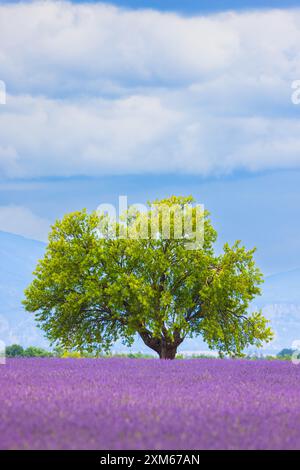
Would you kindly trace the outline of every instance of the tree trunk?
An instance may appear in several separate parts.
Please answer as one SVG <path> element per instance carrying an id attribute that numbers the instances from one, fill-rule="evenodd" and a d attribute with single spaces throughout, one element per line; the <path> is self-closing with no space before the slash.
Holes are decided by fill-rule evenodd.
<path id="1" fill-rule="evenodd" d="M 170 360 L 175 359 L 177 351 L 178 346 L 182 343 L 183 339 L 178 336 L 171 342 L 166 340 L 163 336 L 160 338 L 154 338 L 149 331 L 145 330 L 139 332 L 140 335 L 145 344 L 159 355 L 160 359 L 168 359 Z"/>
<path id="2" fill-rule="evenodd" d="M 159 353 L 160 360 L 161 359 L 174 359 L 176 356 L 177 350 L 177 346 L 172 344 L 168 344 L 166 345 L 162 345 L 161 350 Z"/>

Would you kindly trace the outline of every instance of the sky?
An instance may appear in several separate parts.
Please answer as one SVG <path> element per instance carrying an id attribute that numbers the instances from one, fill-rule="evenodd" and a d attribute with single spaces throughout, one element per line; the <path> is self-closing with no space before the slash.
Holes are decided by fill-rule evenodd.
<path id="1" fill-rule="evenodd" d="M 6 86 L 6 104 L 0 104 L 0 230 L 23 235 L 36 240 L 46 240 L 50 224 L 65 213 L 85 207 L 92 210 L 102 203 L 117 203 L 119 195 L 127 195 L 129 203 L 139 203 L 173 194 L 192 195 L 209 210 L 219 234 L 218 250 L 225 241 L 243 240 L 247 247 L 257 246 L 256 260 L 266 275 L 300 268 L 300 184 L 300 105 L 292 103 L 292 83 L 300 77 L 300 2 L 292 1 L 184 1 L 123 1 L 112 2 L 0 2 L 0 78 Z"/>
<path id="2" fill-rule="evenodd" d="M 154 9 L 160 11 L 173 11 L 188 15 L 200 13 L 221 12 L 219 11 L 233 10 L 238 11 L 248 9 L 286 8 L 299 6 L 299 0 L 246 0 L 242 1 L 238 0 L 165 0 L 117 0 L 113 1 L 107 0 L 103 0 L 101 3 L 107 4 L 113 4 L 119 7 L 134 9 Z M 87 4 L 100 3 L 94 0 L 72 0 L 74 4 L 86 3 Z M 21 0 L 0 0 L 0 4 L 11 3 L 19 3 Z M 31 3 L 31 0 L 26 0 L 21 3 Z"/>

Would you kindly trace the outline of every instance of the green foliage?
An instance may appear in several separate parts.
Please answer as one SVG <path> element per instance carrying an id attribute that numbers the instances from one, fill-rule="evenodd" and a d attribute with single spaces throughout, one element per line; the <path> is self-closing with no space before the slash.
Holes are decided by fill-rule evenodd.
<path id="1" fill-rule="evenodd" d="M 215 359 L 217 358 L 213 356 L 208 354 L 203 353 L 199 354 L 187 355 L 182 354 L 178 353 L 180 354 L 176 354 L 176 359 L 211 359 Z"/>
<path id="2" fill-rule="evenodd" d="M 152 359 L 153 357 L 153 355 L 141 353 L 142 352 L 137 352 L 135 353 L 117 353 L 106 357 L 128 358 L 133 359 Z"/>
<path id="3" fill-rule="evenodd" d="M 24 350 L 24 357 L 52 357 L 53 355 L 52 353 L 42 348 L 38 347 L 30 346 Z"/>
<path id="4" fill-rule="evenodd" d="M 171 217 L 169 238 L 164 237 L 163 218 L 160 208 L 176 205 L 182 207 L 186 204 L 190 205 L 189 214 L 194 228 L 198 216 L 195 209 L 191 206 L 192 198 L 173 197 L 156 202 L 156 209 L 150 208 L 147 213 L 131 211 L 124 215 L 130 238 L 126 238 L 123 223 L 114 224 L 106 216 L 95 213 L 88 214 L 85 210 L 68 214 L 53 226 L 45 255 L 36 268 L 34 280 L 26 290 L 24 305 L 28 311 L 36 313 L 36 319 L 52 343 L 66 350 L 74 350 L 98 353 L 109 350 L 112 344 L 120 337 L 128 347 L 132 344 L 135 333 L 139 334 L 145 343 L 162 357 L 174 358 L 178 347 L 185 338 L 201 334 L 211 349 L 217 349 L 221 355 L 225 354 L 240 356 L 247 345 L 261 346 L 263 342 L 272 339 L 272 333 L 261 312 L 248 313 L 249 304 L 260 291 L 262 275 L 253 261 L 254 250 L 246 250 L 238 241 L 231 247 L 226 243 L 222 255 L 214 255 L 213 245 L 217 237 L 206 212 L 201 214 L 204 227 L 204 242 L 193 250 L 187 249 L 187 240 L 192 240 L 192 232 L 187 234 L 185 239 L 176 237 L 175 215 Z M 144 226 L 149 229 L 154 212 L 158 214 L 155 237 L 144 239 L 138 236 Z"/>
<path id="5" fill-rule="evenodd" d="M 7 357 L 52 357 L 53 355 L 52 353 L 42 348 L 31 346 L 25 349 L 20 345 L 16 344 L 12 344 L 14 345 L 8 346 L 6 348 L 5 353 Z"/>
<path id="6" fill-rule="evenodd" d="M 293 354 L 296 351 L 293 349 L 287 348 L 283 348 L 277 355 L 277 358 L 282 359 L 291 359 Z"/>
<path id="7" fill-rule="evenodd" d="M 24 348 L 21 346 L 17 344 L 12 344 L 14 345 L 8 346 L 6 347 L 5 351 L 6 357 L 20 357 L 24 356 Z"/>
<path id="8" fill-rule="evenodd" d="M 80 353 L 81 352 L 75 351 L 65 351 L 65 353 L 64 351 L 60 357 L 65 358 L 80 358 L 82 357 Z"/>

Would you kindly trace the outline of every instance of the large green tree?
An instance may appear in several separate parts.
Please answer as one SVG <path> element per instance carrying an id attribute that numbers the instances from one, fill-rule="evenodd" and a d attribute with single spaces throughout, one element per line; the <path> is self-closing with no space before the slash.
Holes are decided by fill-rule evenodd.
<path id="1" fill-rule="evenodd" d="M 220 354 L 241 355 L 244 348 L 249 345 L 259 346 L 273 337 L 265 319 L 260 312 L 249 313 L 250 302 L 259 294 L 262 276 L 253 259 L 254 250 L 247 250 L 237 241 L 232 247 L 226 244 L 221 254 L 215 255 L 213 246 L 217 236 L 206 211 L 198 214 L 191 198 L 174 197 L 158 201 L 145 212 L 127 211 L 121 223 L 114 223 L 107 216 L 96 212 L 88 214 L 85 210 L 68 214 L 53 226 L 44 258 L 38 264 L 33 282 L 26 290 L 24 303 L 26 310 L 36 313 L 36 319 L 51 341 L 69 349 L 92 351 L 108 350 L 113 343 L 121 337 L 126 345 L 131 345 L 137 333 L 146 345 L 164 359 L 173 359 L 179 346 L 185 338 L 201 335 L 210 348 L 218 350 Z M 189 208 L 189 215 L 192 222 L 190 232 L 179 238 L 174 206 L 184 209 Z M 203 239 L 199 239 L 192 248 L 187 246 L 195 232 L 197 220 L 203 223 Z M 155 237 L 141 238 L 141 227 L 149 227 L 155 218 Z M 170 229 L 167 237 L 163 226 L 165 214 L 160 208 L 170 207 Z"/>

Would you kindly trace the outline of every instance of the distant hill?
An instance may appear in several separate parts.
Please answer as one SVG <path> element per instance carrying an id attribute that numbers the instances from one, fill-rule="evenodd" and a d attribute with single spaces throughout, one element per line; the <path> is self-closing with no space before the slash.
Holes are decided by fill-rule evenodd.
<path id="1" fill-rule="evenodd" d="M 278 351 L 286 347 L 291 347 L 293 340 L 300 340 L 300 269 L 296 269 L 289 271 L 279 273 L 266 277 L 262 287 L 263 295 L 254 303 L 262 309 L 264 314 L 271 322 L 272 327 L 276 334 L 275 339 L 267 349 L 271 351 L 273 350 Z"/>
<path id="2" fill-rule="evenodd" d="M 46 244 L 8 233 L 0 232 L 0 339 L 8 345 L 17 342 L 24 346 L 33 345 L 46 347 L 47 343 L 41 330 L 36 327 L 33 316 L 25 311 L 21 304 L 25 287 L 30 283 L 37 260 L 43 256 Z M 300 269 L 285 272 L 266 277 L 263 287 L 263 295 L 255 301 L 255 308 L 262 308 L 266 317 L 270 319 L 272 326 L 276 333 L 275 341 L 266 347 L 265 352 L 276 352 L 286 347 L 290 347 L 293 341 L 300 338 Z M 205 345 L 200 338 L 185 341 L 180 350 L 194 351 L 207 349 Z M 150 352 L 139 339 L 134 344 L 133 349 L 145 352 Z M 118 350 L 125 350 L 119 342 L 114 349 Z"/>
<path id="3" fill-rule="evenodd" d="M 11 344 L 16 342 L 26 346 L 33 344 L 40 346 L 46 346 L 47 344 L 42 333 L 36 326 L 32 315 L 24 311 L 21 302 L 24 290 L 30 282 L 32 278 L 32 271 L 34 270 L 37 260 L 42 257 L 46 246 L 44 243 L 32 240 L 16 235 L 4 232 L 0 232 L 0 257 L 1 261 L 0 268 L 0 339 L 7 344 Z"/>

